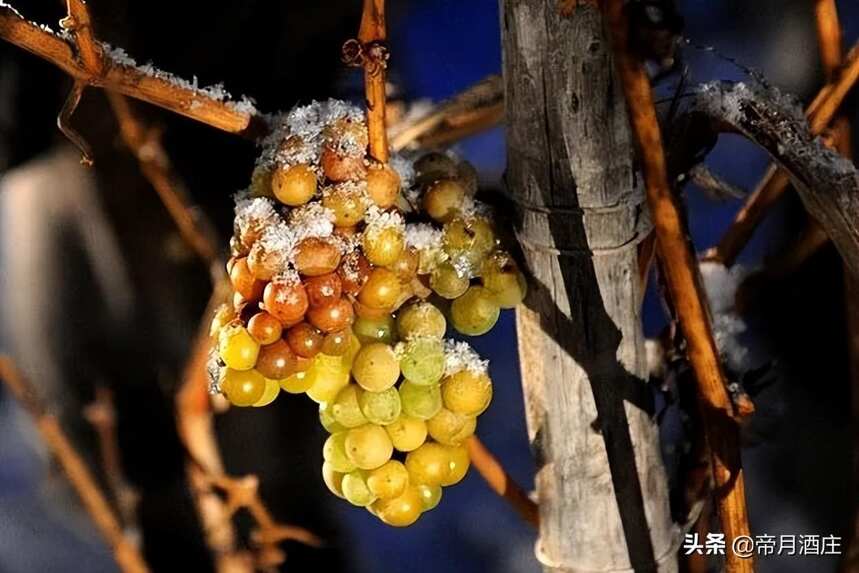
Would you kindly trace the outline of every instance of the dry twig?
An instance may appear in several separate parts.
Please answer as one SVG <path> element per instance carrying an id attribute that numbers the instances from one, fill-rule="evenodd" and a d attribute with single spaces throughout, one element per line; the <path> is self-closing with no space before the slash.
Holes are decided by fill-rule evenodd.
<path id="1" fill-rule="evenodd" d="M 31 417 L 43 441 L 62 467 L 69 481 L 79 496 L 87 512 L 113 551 L 115 559 L 124 573 L 146 573 L 148 568 L 137 547 L 127 539 L 118 520 L 104 495 L 84 462 L 54 416 L 48 413 L 37 392 L 18 369 L 9 357 L 0 355 L 0 377 L 20 405 Z"/>
<path id="2" fill-rule="evenodd" d="M 389 153 L 385 120 L 386 106 L 386 71 L 388 55 L 386 44 L 385 0 L 364 0 L 362 19 L 357 39 L 362 44 L 367 112 L 367 122 L 369 138 L 369 154 L 380 163 L 387 163 Z"/>
<path id="3" fill-rule="evenodd" d="M 699 280 L 696 260 L 688 242 L 680 209 L 669 185 L 659 126 L 657 120 L 650 83 L 642 63 L 628 50 L 628 26 L 622 0 L 610 0 L 605 4 L 611 31 L 617 67 L 626 98 L 633 132 L 641 157 L 648 200 L 657 235 L 658 247 L 664 265 L 669 292 L 676 309 L 684 336 L 687 342 L 689 359 L 696 376 L 707 439 L 712 449 L 712 460 L 718 508 L 723 530 L 728 541 L 749 533 L 739 446 L 739 433 L 735 418 L 737 414 L 728 394 Z M 726 568 L 730 573 L 753 570 L 753 561 L 742 559 L 729 551 Z"/>

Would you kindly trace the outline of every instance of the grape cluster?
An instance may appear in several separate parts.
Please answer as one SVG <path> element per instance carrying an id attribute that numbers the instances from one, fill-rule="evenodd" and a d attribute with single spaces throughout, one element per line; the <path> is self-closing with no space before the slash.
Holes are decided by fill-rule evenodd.
<path id="1" fill-rule="evenodd" d="M 486 364 L 467 343 L 444 339 L 449 321 L 458 332 L 473 336 L 487 333 L 497 321 L 501 309 L 516 306 L 525 296 L 525 280 L 510 256 L 499 247 L 488 209 L 474 199 L 478 179 L 473 167 L 441 153 L 429 153 L 412 162 L 396 155 L 389 165 L 376 164 L 367 154 L 367 132 L 362 111 L 333 99 L 297 108 L 277 119 L 279 126 L 265 142 L 248 190 L 237 195 L 235 225 L 228 271 L 234 294 L 233 303 L 218 310 L 211 331 L 217 342 L 210 365 L 212 388 L 235 406 L 266 406 L 282 392 L 304 393 L 319 404 L 320 422 L 330 434 L 323 447 L 323 479 L 333 493 L 369 511 L 391 526 L 406 526 L 439 503 L 443 488 L 464 478 L 470 463 L 463 441 L 475 432 L 477 417 L 488 407 L 493 391 Z"/>

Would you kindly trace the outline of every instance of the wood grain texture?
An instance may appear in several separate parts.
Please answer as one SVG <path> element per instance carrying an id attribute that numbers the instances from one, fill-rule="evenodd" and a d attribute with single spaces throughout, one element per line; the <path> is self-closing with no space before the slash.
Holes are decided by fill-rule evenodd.
<path id="1" fill-rule="evenodd" d="M 560 18 L 556 0 L 501 0 L 508 152 L 507 183 L 517 211 L 516 230 L 532 280 L 526 305 L 517 312 L 520 357 L 530 439 L 537 458 L 541 532 L 538 553 L 546 571 L 675 571 L 674 532 L 668 509 L 667 486 L 659 451 L 656 427 L 651 418 L 652 399 L 643 379 L 646 374 L 638 303 L 641 289 L 636 246 L 650 228 L 642 207 L 643 197 L 633 167 L 633 151 L 622 96 L 617 87 L 600 11 L 593 6 L 581 6 Z"/>

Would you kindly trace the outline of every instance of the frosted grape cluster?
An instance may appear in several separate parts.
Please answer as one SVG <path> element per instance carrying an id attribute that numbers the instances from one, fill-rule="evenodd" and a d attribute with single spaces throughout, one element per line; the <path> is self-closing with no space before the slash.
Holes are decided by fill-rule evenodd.
<path id="1" fill-rule="evenodd" d="M 499 247 L 488 209 L 474 199 L 478 181 L 473 167 L 441 153 L 429 153 L 412 162 L 397 156 L 387 165 L 376 164 L 367 154 L 368 137 L 363 114 L 358 108 L 334 100 L 296 108 L 277 120 L 279 127 L 267 138 L 248 189 L 237 195 L 235 224 L 228 270 L 234 293 L 233 303 L 220 308 L 211 327 L 218 344 L 210 367 L 213 391 L 222 392 L 234 406 L 269 405 L 281 392 L 304 393 L 319 404 L 320 422 L 330 434 L 324 446 L 323 479 L 332 492 L 394 526 L 408 526 L 439 503 L 443 488 L 463 479 L 470 463 L 463 441 L 475 432 L 477 416 L 488 407 L 493 391 L 486 364 L 467 343 L 444 339 L 448 324 L 470 337 L 488 332 L 498 320 L 500 309 L 516 306 L 525 295 L 525 280 L 510 256 Z"/>

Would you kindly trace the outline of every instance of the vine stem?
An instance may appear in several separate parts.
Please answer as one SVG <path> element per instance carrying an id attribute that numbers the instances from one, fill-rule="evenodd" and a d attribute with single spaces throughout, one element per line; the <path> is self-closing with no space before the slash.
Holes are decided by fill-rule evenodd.
<path id="1" fill-rule="evenodd" d="M 492 490 L 510 504 L 523 520 L 535 527 L 539 527 L 539 513 L 538 506 L 516 482 L 511 478 L 497 458 L 490 452 L 477 436 L 471 436 L 465 442 L 472 465 L 483 478 Z"/>
<path id="2" fill-rule="evenodd" d="M 611 33 L 617 68 L 626 99 L 634 138 L 639 149 L 649 205 L 657 236 L 657 245 L 663 264 L 667 284 L 688 348 L 687 353 L 696 378 L 706 438 L 711 447 L 715 492 L 722 528 L 729 546 L 736 537 L 749 536 L 749 529 L 740 456 L 738 417 L 727 391 L 725 378 L 712 334 L 709 316 L 699 279 L 696 259 L 687 239 L 687 231 L 678 202 L 669 185 L 662 142 L 649 80 L 641 60 L 630 51 L 628 43 L 628 23 L 623 0 L 607 0 L 604 4 Z M 726 559 L 728 573 L 753 572 L 754 564 L 752 559 L 742 559 L 729 550 Z"/>
<path id="3" fill-rule="evenodd" d="M 370 155 L 380 163 L 387 163 L 389 155 L 386 124 L 386 54 L 384 44 L 387 38 L 385 12 L 385 0 L 364 0 L 362 17 L 358 37 L 364 48 L 364 73 Z"/>
<path id="4" fill-rule="evenodd" d="M 137 546 L 126 537 L 120 524 L 110 505 L 81 457 L 54 416 L 47 412 L 45 405 L 35 389 L 19 370 L 10 357 L 0 354 L 0 377 L 19 404 L 31 417 L 43 441 L 62 467 L 67 478 L 80 498 L 85 509 L 92 519 L 101 534 L 112 549 L 116 561 L 123 573 L 147 573 L 148 568 Z"/>

